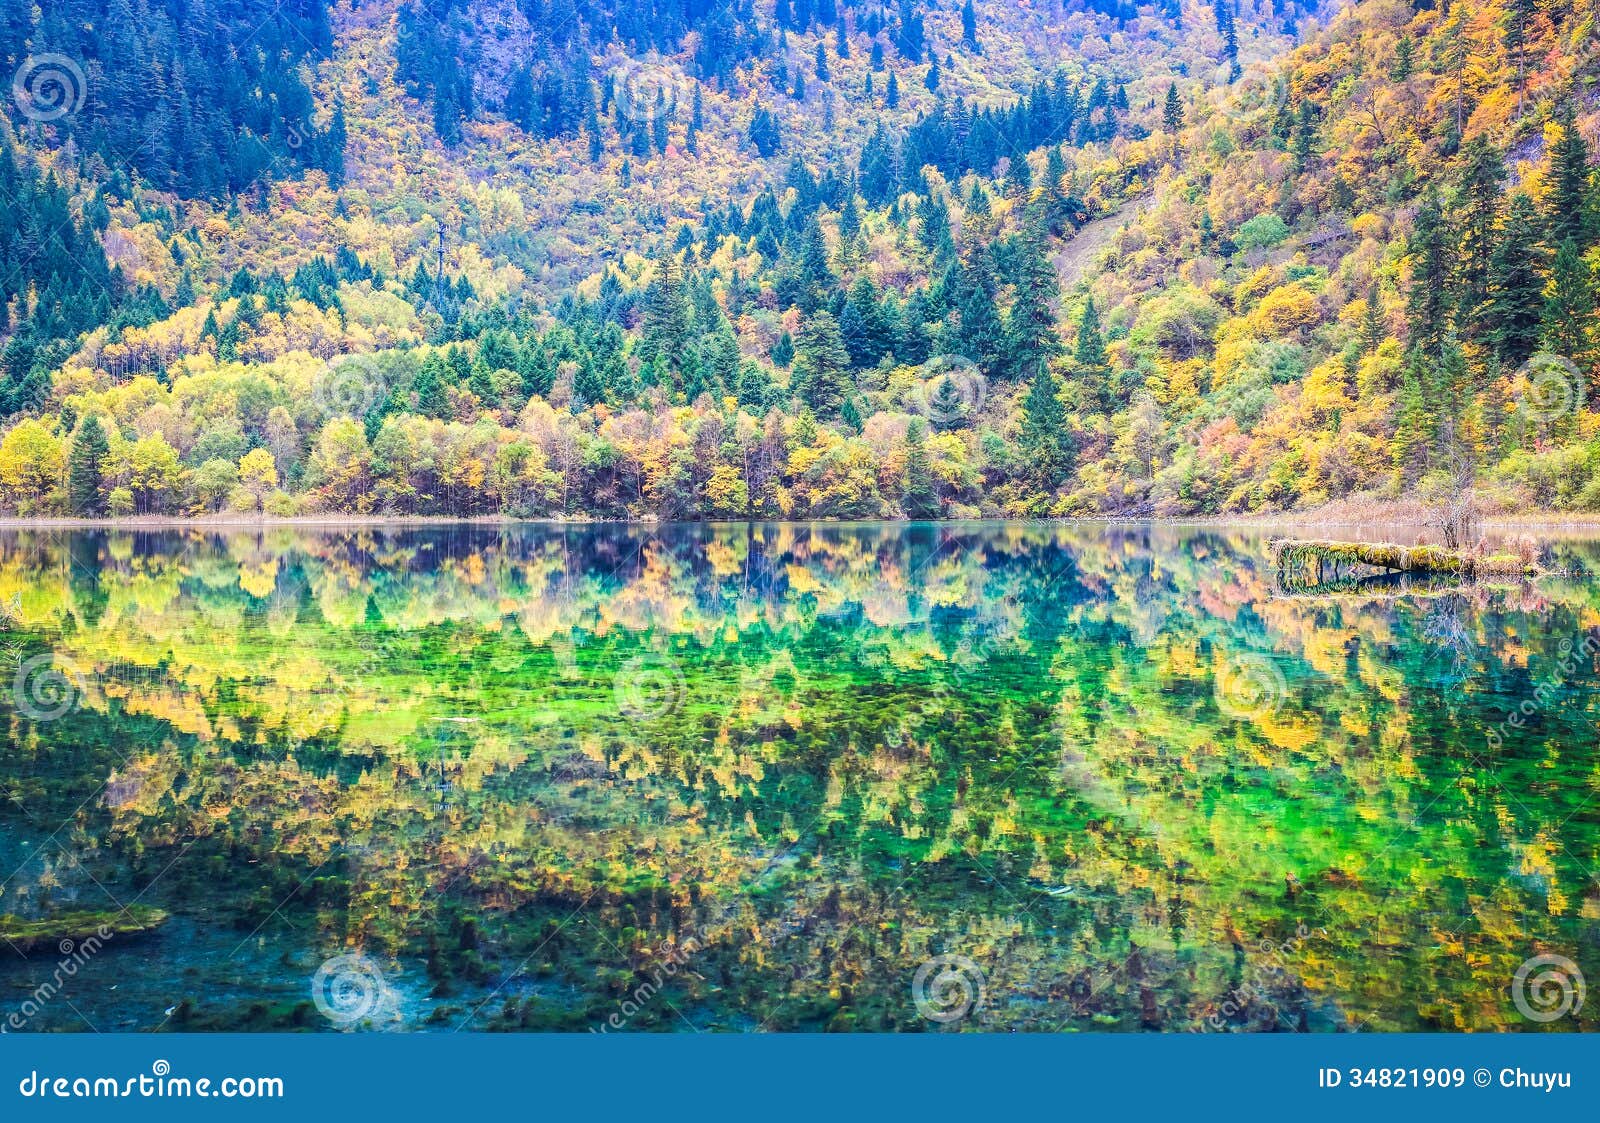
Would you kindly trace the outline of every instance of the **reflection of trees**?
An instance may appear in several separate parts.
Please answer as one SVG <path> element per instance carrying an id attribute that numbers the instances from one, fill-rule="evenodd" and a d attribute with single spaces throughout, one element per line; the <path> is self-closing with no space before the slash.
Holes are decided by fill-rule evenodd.
<path id="1" fill-rule="evenodd" d="M 1564 677 L 1553 703 L 1489 754 L 1484 737 L 1596 618 L 1593 591 L 1575 583 L 1436 602 L 1274 599 L 1253 537 L 1223 531 L 978 525 L 900 527 L 775 525 L 162 533 L 10 538 L 0 545 L 0 600 L 17 594 L 28 639 L 73 660 L 93 684 L 72 724 L 14 727 L 6 766 L 61 818 L 111 778 L 118 797 L 93 802 L 80 827 L 106 861 L 142 869 L 184 840 L 201 840 L 169 887 L 175 903 L 219 894 L 248 930 L 287 894 L 326 939 L 370 941 L 397 955 L 469 942 L 441 931 L 471 913 L 508 969 L 544 939 L 538 961 L 592 990 L 595 963 L 646 957 L 693 926 L 707 936 L 704 969 L 677 982 L 711 1016 L 770 1009 L 778 1027 L 913 1024 L 904 986 L 921 958 L 957 949 L 989 970 L 990 1024 L 1187 1028 L 1207 1019 L 1246 981 L 1258 991 L 1233 1025 L 1324 1024 L 1342 1014 L 1390 1027 L 1503 1025 L 1505 981 L 1535 946 L 1573 947 L 1580 918 L 1595 911 L 1596 817 L 1581 805 L 1594 706 L 1595 667 Z M 1217 705 L 1217 668 L 1248 655 L 1282 670 L 1285 696 L 1252 721 Z M 645 653 L 683 669 L 684 694 L 642 719 L 618 711 L 615 675 Z M 1264 965 L 1261 942 L 1283 943 L 1303 923 L 1324 933 Z M 548 929 L 581 906 L 605 939 Z"/>

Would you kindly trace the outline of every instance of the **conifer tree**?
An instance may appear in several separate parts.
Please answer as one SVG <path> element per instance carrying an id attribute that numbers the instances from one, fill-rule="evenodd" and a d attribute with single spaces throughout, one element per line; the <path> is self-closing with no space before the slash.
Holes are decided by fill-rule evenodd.
<path id="1" fill-rule="evenodd" d="M 1027 458 L 1029 472 L 1042 489 L 1053 492 L 1070 474 L 1073 448 L 1066 426 L 1066 411 L 1060 398 L 1058 381 L 1048 364 L 1040 364 L 1023 404 L 1023 418 L 1019 439 Z"/>
<path id="2" fill-rule="evenodd" d="M 1459 251 L 1456 255 L 1453 282 L 1459 291 L 1456 312 L 1458 330 L 1464 339 L 1480 340 L 1487 327 L 1484 306 L 1489 294 L 1487 263 L 1499 238 L 1497 226 L 1502 203 L 1502 186 L 1506 173 L 1501 153 L 1485 136 L 1473 138 L 1463 151 L 1461 176 L 1456 189 L 1452 208 L 1457 226 Z"/>
<path id="3" fill-rule="evenodd" d="M 845 348 L 836 319 L 828 311 L 817 311 L 806 319 L 797 345 L 793 380 L 795 390 L 801 401 L 820 415 L 832 415 L 838 411 L 853 386 L 849 377 L 850 357 Z"/>
<path id="4" fill-rule="evenodd" d="M 423 416 L 438 419 L 447 419 L 452 415 L 445 386 L 448 376 L 439 352 L 435 350 L 430 352 L 421 365 L 413 384 L 413 389 L 417 398 L 416 411 Z"/>
<path id="5" fill-rule="evenodd" d="M 1559 246 L 1570 241 L 1578 253 L 1583 253 L 1593 243 L 1595 232 L 1594 216 L 1591 212 L 1592 196 L 1588 146 L 1577 127 L 1570 105 L 1565 111 L 1561 121 L 1562 136 L 1553 148 L 1547 214 L 1550 245 Z"/>
<path id="6" fill-rule="evenodd" d="M 1512 197 L 1500 238 L 1489 263 L 1490 292 L 1487 304 L 1488 336 L 1501 362 L 1508 367 L 1520 367 L 1537 349 L 1540 339 L 1545 303 L 1542 267 L 1544 252 L 1538 237 L 1539 223 L 1536 209 L 1529 195 L 1520 192 Z"/>
<path id="7" fill-rule="evenodd" d="M 1552 263 L 1549 287 L 1543 315 L 1543 347 L 1581 366 L 1587 366 L 1594 357 L 1594 325 L 1596 306 L 1596 291 L 1589 268 L 1573 242 L 1569 239 L 1561 243 Z"/>
<path id="8" fill-rule="evenodd" d="M 1019 236 L 1017 274 L 1013 302 L 1006 324 L 1008 354 L 1014 378 L 1029 378 L 1060 349 L 1053 304 L 1059 292 L 1059 283 L 1055 268 L 1047 253 L 1046 238 L 1040 222 L 1032 221 Z"/>
<path id="9" fill-rule="evenodd" d="M 73 513 L 94 518 L 105 513 L 102 493 L 104 464 L 109 452 L 107 436 L 98 417 L 91 413 L 81 423 L 73 439 L 68 462 L 67 496 L 70 509 Z"/>
<path id="10" fill-rule="evenodd" d="M 903 500 L 904 512 L 911 519 L 936 518 L 939 513 L 939 501 L 932 474 L 930 456 L 927 445 L 927 424 L 921 417 L 911 419 L 907 431 L 906 481 Z"/>
<path id="11" fill-rule="evenodd" d="M 1408 335 L 1411 345 L 1435 357 L 1441 349 L 1452 311 L 1450 266 L 1440 199 L 1437 190 L 1429 190 L 1417 214 L 1408 247 L 1411 259 L 1411 279 L 1407 297 Z"/>

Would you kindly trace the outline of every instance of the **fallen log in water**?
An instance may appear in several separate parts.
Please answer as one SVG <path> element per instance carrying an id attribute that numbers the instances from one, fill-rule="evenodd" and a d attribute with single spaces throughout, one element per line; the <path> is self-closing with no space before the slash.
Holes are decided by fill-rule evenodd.
<path id="1" fill-rule="evenodd" d="M 1515 554 L 1487 555 L 1429 545 L 1378 544 L 1314 540 L 1279 539 L 1268 544 L 1280 579 L 1297 579 L 1319 584 L 1324 582 L 1324 566 L 1332 568 L 1334 579 L 1351 567 L 1363 567 L 1402 573 L 1442 575 L 1466 579 L 1482 576 L 1531 576 L 1539 573 L 1539 568 Z"/>

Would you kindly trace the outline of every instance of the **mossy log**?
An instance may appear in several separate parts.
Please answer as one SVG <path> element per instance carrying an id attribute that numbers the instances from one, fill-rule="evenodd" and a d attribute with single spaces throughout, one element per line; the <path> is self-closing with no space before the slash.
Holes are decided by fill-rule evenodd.
<path id="1" fill-rule="evenodd" d="M 26 953 L 39 946 L 59 947 L 65 940 L 78 944 L 92 937 L 104 940 L 116 936 L 125 936 L 152 931 L 169 920 L 169 913 L 157 908 L 134 904 L 124 909 L 88 910 L 61 913 L 51 917 L 35 919 L 24 919 L 11 914 L 0 914 L 0 938 L 17 950 Z"/>
<path id="2" fill-rule="evenodd" d="M 1280 577 L 1322 582 L 1324 566 L 1332 567 L 1335 576 L 1348 567 L 1360 566 L 1400 573 L 1440 575 L 1468 579 L 1481 575 L 1534 575 L 1539 571 L 1516 555 L 1482 555 L 1430 545 L 1405 545 L 1283 539 L 1269 544 Z"/>

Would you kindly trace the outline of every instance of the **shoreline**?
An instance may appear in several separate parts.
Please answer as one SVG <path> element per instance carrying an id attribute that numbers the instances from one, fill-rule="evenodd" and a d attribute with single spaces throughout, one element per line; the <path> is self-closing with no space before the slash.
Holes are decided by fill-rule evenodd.
<path id="1" fill-rule="evenodd" d="M 1260 527 L 1387 527 L 1432 530 L 1423 512 L 1404 504 L 1388 509 L 1350 511 L 1335 507 L 1304 511 L 1193 516 L 1094 515 L 1053 518 L 992 516 L 959 519 L 915 520 L 900 518 L 863 519 L 767 518 L 662 520 L 653 518 L 627 518 L 404 515 L 321 514 L 290 516 L 234 515 L 106 517 L 98 518 L 0 516 L 0 530 L 183 530 L 318 529 L 455 526 L 548 526 L 553 527 L 782 524 L 840 526 L 871 524 L 969 525 L 987 523 L 1013 523 L 1068 526 L 1101 524 L 1120 525 Z M 1539 512 L 1483 516 L 1479 523 L 1484 530 L 1565 531 L 1600 530 L 1600 512 Z"/>

